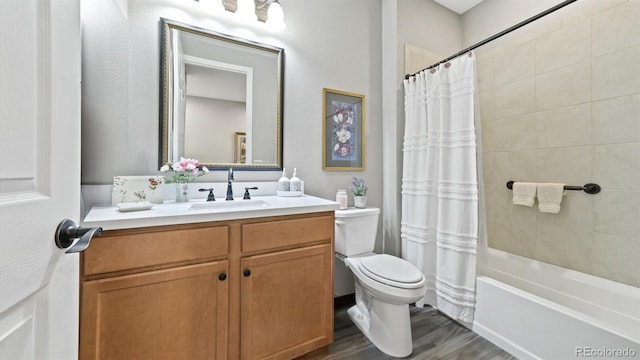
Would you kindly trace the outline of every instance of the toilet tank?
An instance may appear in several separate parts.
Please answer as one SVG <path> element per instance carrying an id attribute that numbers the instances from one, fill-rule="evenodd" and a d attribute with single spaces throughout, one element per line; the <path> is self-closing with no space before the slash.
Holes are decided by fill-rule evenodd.
<path id="1" fill-rule="evenodd" d="M 345 256 L 349 256 L 373 252 L 376 238 L 378 221 L 380 209 L 372 207 L 368 207 L 363 209 L 351 208 L 335 211 L 335 252 Z"/>

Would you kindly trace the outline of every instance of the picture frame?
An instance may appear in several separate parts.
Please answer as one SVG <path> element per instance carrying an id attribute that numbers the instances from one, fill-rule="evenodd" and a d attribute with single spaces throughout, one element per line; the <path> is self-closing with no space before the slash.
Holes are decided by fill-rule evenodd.
<path id="1" fill-rule="evenodd" d="M 322 142 L 323 170 L 351 171 L 365 169 L 365 95 L 325 88 L 323 88 L 323 138 Z"/>
<path id="2" fill-rule="evenodd" d="M 242 163 L 242 164 L 246 163 L 246 132 L 235 132 L 234 137 L 234 163 Z"/>

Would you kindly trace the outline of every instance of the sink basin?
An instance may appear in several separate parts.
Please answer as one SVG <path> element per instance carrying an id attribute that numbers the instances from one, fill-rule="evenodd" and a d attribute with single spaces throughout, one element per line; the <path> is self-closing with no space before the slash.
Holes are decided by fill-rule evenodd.
<path id="1" fill-rule="evenodd" d="M 190 207 L 190 209 L 195 210 L 247 210 L 265 208 L 270 204 L 263 200 L 259 199 L 252 199 L 250 200 L 243 200 L 223 201 L 225 200 L 210 202 L 203 202 L 193 203 Z"/>

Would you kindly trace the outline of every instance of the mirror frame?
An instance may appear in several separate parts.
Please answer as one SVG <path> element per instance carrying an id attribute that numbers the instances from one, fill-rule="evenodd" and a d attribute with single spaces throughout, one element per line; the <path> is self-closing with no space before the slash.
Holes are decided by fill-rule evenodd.
<path id="1" fill-rule="evenodd" d="M 169 105 L 173 96 L 173 91 L 169 87 L 171 74 L 170 70 L 171 62 L 170 34 L 172 29 L 183 31 L 230 43 L 235 45 L 244 46 L 276 54 L 277 58 L 278 73 L 277 77 L 276 144 L 276 163 L 264 164 L 220 163 L 201 163 L 213 170 L 227 169 L 231 167 L 235 170 L 253 170 L 274 171 L 283 169 L 283 105 L 284 59 L 284 49 L 221 33 L 167 19 L 161 17 L 160 70 L 160 109 L 159 168 L 167 163 L 169 155 L 170 116 Z"/>

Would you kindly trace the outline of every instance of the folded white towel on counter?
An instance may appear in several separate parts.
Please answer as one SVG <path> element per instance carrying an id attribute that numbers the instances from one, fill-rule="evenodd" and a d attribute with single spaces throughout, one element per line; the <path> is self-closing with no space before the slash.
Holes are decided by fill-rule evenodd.
<path id="1" fill-rule="evenodd" d="M 512 200 L 513 204 L 518 205 L 522 205 L 532 207 L 534 204 L 536 195 L 537 187 L 538 183 L 520 182 L 514 182 L 512 188 L 513 192 L 513 196 Z"/>
<path id="2" fill-rule="evenodd" d="M 538 206 L 540 212 L 553 213 L 559 213 L 562 200 L 563 196 L 565 192 L 564 188 L 565 184 L 557 183 L 539 183 L 537 189 L 537 193 L 539 205 Z"/>

